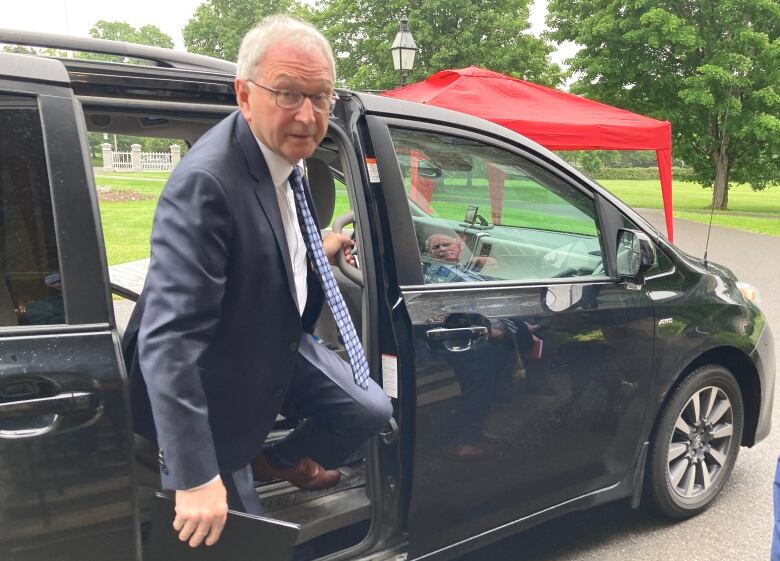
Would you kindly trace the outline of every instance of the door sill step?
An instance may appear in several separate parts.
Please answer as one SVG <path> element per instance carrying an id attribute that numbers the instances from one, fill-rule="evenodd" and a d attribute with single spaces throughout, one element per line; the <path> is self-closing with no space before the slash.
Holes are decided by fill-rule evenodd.
<path id="1" fill-rule="evenodd" d="M 303 543 L 330 532 L 370 519 L 370 500 L 366 494 L 364 469 L 362 465 L 357 467 L 341 467 L 342 479 L 336 486 L 327 489 L 315 491 L 302 490 L 285 481 L 276 481 L 260 485 L 256 488 L 262 505 L 264 516 L 298 524 L 301 528 L 297 543 Z"/>

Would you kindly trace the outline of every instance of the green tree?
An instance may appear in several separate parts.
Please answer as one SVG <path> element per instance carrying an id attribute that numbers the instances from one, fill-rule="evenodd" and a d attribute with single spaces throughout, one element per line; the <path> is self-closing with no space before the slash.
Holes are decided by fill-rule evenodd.
<path id="1" fill-rule="evenodd" d="M 168 48 L 173 48 L 174 44 L 172 38 L 153 25 L 145 25 L 137 29 L 124 21 L 115 21 L 99 20 L 89 29 L 90 36 L 94 38 Z M 76 57 L 92 60 L 105 60 L 141 64 L 145 61 L 138 59 L 129 59 L 122 57 L 92 53 L 78 53 Z"/>
<path id="2" fill-rule="evenodd" d="M 551 0 L 548 6 L 548 23 L 552 40 L 572 40 L 584 47 L 570 60 L 570 70 L 581 75 L 571 90 L 614 105 L 672 121 L 675 151 L 692 168 L 696 178 L 706 187 L 714 186 L 712 203 L 715 209 L 727 209 L 729 182 L 750 183 L 755 190 L 780 183 L 780 69 L 780 4 L 774 0 Z"/>
<path id="3" fill-rule="evenodd" d="M 0 51 L 9 53 L 20 54 L 36 54 L 36 50 L 33 48 L 20 45 L 3 45 Z"/>
<path id="4" fill-rule="evenodd" d="M 181 154 L 184 154 L 187 150 L 187 145 L 183 140 L 167 138 L 145 137 L 139 139 L 142 146 L 142 152 L 151 152 L 166 153 L 170 152 L 171 145 L 177 145 L 181 147 Z"/>
<path id="5" fill-rule="evenodd" d="M 281 13 L 289 13 L 308 19 L 308 10 L 295 0 L 207 0 L 196 9 L 194 14 L 182 31 L 185 46 L 188 51 L 211 56 L 231 61 L 236 61 L 241 41 L 246 32 L 265 16 Z"/>
<path id="6" fill-rule="evenodd" d="M 580 161 L 580 164 L 583 170 L 591 177 L 596 177 L 598 173 L 603 167 L 603 161 L 598 152 L 592 151 L 583 151 Z"/>
<path id="7" fill-rule="evenodd" d="M 148 45 L 156 46 L 170 49 L 174 48 L 174 42 L 170 36 L 163 32 L 155 25 L 148 24 L 138 28 L 135 39 L 133 42 Z"/>
<path id="8" fill-rule="evenodd" d="M 145 25 L 137 29 L 125 22 L 121 21 L 116 21 L 98 20 L 90 29 L 90 36 L 95 38 L 149 45 L 167 48 L 173 48 L 174 44 L 172 38 L 163 32 L 155 25 Z"/>
<path id="9" fill-rule="evenodd" d="M 399 78 L 393 67 L 389 48 L 399 28 L 399 20 L 407 6 L 410 29 L 420 50 L 415 61 L 415 69 L 409 76 L 409 82 L 420 80 L 440 70 L 475 65 L 547 85 L 558 85 L 562 79 L 560 68 L 548 59 L 553 46 L 529 33 L 528 12 L 529 0 L 420 0 L 413 4 L 405 0 L 320 0 L 311 16 L 313 21 L 331 41 L 338 58 L 337 63 L 339 75 L 350 88 L 382 90 L 398 86 Z"/>
<path id="10" fill-rule="evenodd" d="M 185 46 L 190 51 L 236 61 L 241 38 L 258 20 L 267 15 L 285 12 L 311 22 L 321 30 L 331 42 L 336 54 L 340 84 L 357 89 L 382 90 L 398 86 L 398 75 L 394 72 L 389 48 L 398 30 L 400 16 L 408 5 L 407 0 L 319 0 L 313 8 L 295 0 L 207 0 L 197 10 L 183 31 Z M 410 81 L 422 79 L 441 69 L 477 65 L 548 85 L 558 85 L 562 79 L 560 68 L 547 58 L 553 48 L 550 44 L 531 35 L 528 30 L 528 0 L 420 0 L 408 13 L 411 30 L 420 48 Z"/>

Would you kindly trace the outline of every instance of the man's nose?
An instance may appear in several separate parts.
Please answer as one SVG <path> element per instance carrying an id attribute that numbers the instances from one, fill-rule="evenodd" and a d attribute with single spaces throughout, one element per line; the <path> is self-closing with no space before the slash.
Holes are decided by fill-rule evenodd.
<path id="1" fill-rule="evenodd" d="M 296 111 L 295 119 L 308 124 L 313 123 L 316 117 L 311 98 L 307 97 L 304 97 L 303 102 L 300 107 Z"/>

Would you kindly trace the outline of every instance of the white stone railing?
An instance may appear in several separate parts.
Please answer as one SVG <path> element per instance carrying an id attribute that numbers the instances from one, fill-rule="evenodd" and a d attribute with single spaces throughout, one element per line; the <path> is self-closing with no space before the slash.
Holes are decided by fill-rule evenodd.
<path id="1" fill-rule="evenodd" d="M 111 171 L 121 171 L 132 172 L 133 170 L 131 156 L 131 152 L 109 152 L 111 157 L 112 167 Z M 104 158 L 107 156 L 104 150 Z"/>
<path id="2" fill-rule="evenodd" d="M 130 152 L 114 152 L 111 144 L 105 143 L 101 145 L 103 156 L 103 171 L 116 172 L 170 171 L 179 163 L 181 156 L 181 146 L 171 144 L 169 153 L 161 152 L 141 152 L 141 144 L 132 144 Z"/>

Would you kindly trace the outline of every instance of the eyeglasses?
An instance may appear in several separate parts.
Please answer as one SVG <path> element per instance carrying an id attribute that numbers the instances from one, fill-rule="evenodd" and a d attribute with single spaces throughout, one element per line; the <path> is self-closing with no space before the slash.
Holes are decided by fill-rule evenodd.
<path id="1" fill-rule="evenodd" d="M 258 83 L 248 78 L 247 81 L 255 85 L 268 91 L 274 95 L 277 106 L 283 109 L 297 109 L 301 107 L 305 98 L 309 98 L 311 102 L 313 110 L 319 113 L 330 114 L 339 98 L 335 92 L 328 93 L 306 94 L 298 91 L 269 87 Z"/>

